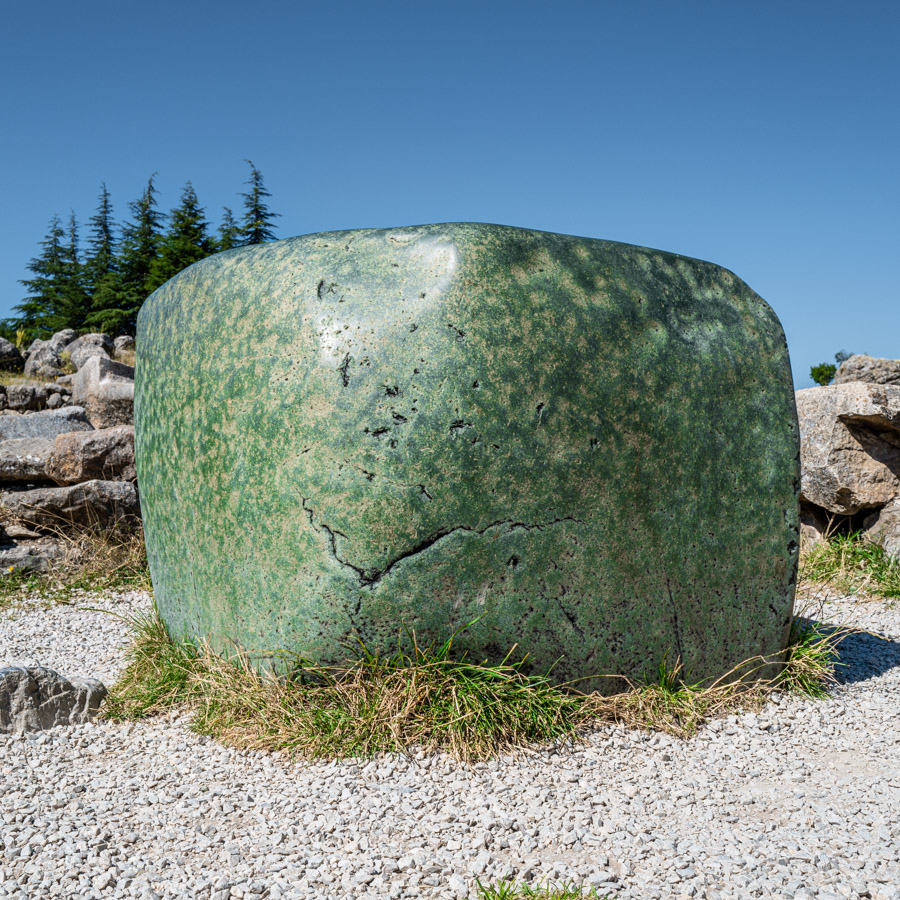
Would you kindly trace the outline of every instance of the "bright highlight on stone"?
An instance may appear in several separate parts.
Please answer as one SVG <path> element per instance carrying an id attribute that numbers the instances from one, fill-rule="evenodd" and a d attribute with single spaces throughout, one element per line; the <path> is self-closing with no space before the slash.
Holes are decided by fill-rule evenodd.
<path id="1" fill-rule="evenodd" d="M 326 665 L 343 661 L 356 634 L 373 650 L 391 652 L 403 627 L 415 631 L 418 642 L 442 641 L 464 625 L 455 645 L 479 660 L 500 661 L 512 647 L 560 681 L 613 673 L 639 677 L 680 656 L 692 680 L 723 673 L 747 657 L 780 652 L 786 642 L 797 567 L 798 434 L 787 348 L 780 323 L 768 305 L 731 272 L 709 263 L 630 245 L 491 225 L 454 224 L 316 234 L 222 253 L 187 268 L 152 295 L 139 315 L 135 408 L 138 478 L 157 605 L 173 634 L 207 637 L 220 651 L 235 645 L 267 655 L 284 648 Z M 590 679 L 580 687 L 612 689 L 615 682 Z"/>

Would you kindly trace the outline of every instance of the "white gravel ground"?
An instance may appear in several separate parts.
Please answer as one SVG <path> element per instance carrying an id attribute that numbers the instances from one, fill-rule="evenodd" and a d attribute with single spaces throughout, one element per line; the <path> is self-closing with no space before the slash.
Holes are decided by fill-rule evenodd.
<path id="1" fill-rule="evenodd" d="M 783 698 L 759 714 L 723 719 L 688 743 L 607 727 L 575 749 L 464 767 L 443 758 L 387 758 L 368 763 L 292 764 L 276 756 L 233 752 L 194 735 L 177 719 L 134 725 L 89 725 L 0 740 L 0 898 L 249 898 L 475 897 L 474 883 L 506 875 L 586 883 L 623 900 L 651 898 L 850 898 L 898 900 L 900 880 L 900 604 L 873 602 L 855 608 L 854 623 L 885 636 L 856 635 L 844 644 L 843 684 L 824 702 Z M 147 595 L 133 594 L 46 609 L 24 605 L 0 615 L 0 665 L 45 664 L 67 675 L 92 675 L 110 683 L 117 669 L 124 627 L 119 619 L 80 607 L 98 606 L 117 611 L 148 607 Z M 824 619 L 839 622 L 851 612 L 848 601 L 829 602 Z"/>

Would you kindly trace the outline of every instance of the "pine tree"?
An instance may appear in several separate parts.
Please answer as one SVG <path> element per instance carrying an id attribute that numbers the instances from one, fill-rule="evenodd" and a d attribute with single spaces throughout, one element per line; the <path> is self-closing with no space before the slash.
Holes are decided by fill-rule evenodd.
<path id="1" fill-rule="evenodd" d="M 159 255 L 151 262 L 149 288 L 154 289 L 167 281 L 183 269 L 214 252 L 216 247 L 207 232 L 208 225 L 194 189 L 189 180 L 183 189 L 180 205 L 172 210 L 169 216 L 170 226 L 159 246 Z"/>
<path id="2" fill-rule="evenodd" d="M 241 245 L 241 231 L 235 220 L 231 208 L 224 207 L 222 224 L 219 229 L 219 236 L 216 244 L 219 251 L 229 250 Z"/>
<path id="3" fill-rule="evenodd" d="M 281 215 L 270 212 L 265 202 L 265 198 L 272 196 L 264 187 L 261 174 L 250 160 L 245 160 L 251 167 L 250 179 L 244 183 L 250 185 L 250 189 L 241 195 L 244 199 L 244 216 L 241 228 L 239 245 L 250 245 L 275 240 L 273 219 Z"/>
<path id="4" fill-rule="evenodd" d="M 35 277 L 21 281 L 28 291 L 28 296 L 12 310 L 20 314 L 7 321 L 12 327 L 24 329 L 28 340 L 38 337 L 47 337 L 52 333 L 51 320 L 55 312 L 61 305 L 66 275 L 66 251 L 64 243 L 66 236 L 59 217 L 55 215 L 51 220 L 48 232 L 41 244 L 43 251 L 40 256 L 33 258 L 27 268 Z"/>
<path id="5" fill-rule="evenodd" d="M 117 263 L 119 279 L 107 278 L 96 289 L 93 297 L 92 309 L 86 323 L 108 333 L 134 333 L 138 311 L 146 298 L 155 288 L 151 271 L 162 241 L 161 226 L 165 216 L 156 209 L 156 196 L 158 192 L 154 184 L 155 173 L 150 177 L 142 196 L 128 205 L 134 221 L 124 224 Z"/>
<path id="6" fill-rule="evenodd" d="M 86 290 L 92 295 L 96 292 L 100 284 L 106 276 L 118 270 L 116 255 L 116 243 L 114 235 L 115 224 L 112 215 L 112 208 L 109 191 L 103 182 L 96 213 L 90 220 L 91 232 L 88 243 L 89 249 L 84 266 Z"/>
<path id="7" fill-rule="evenodd" d="M 90 310 L 90 296 L 84 284 L 84 269 L 80 257 L 77 219 L 71 211 L 66 235 L 67 239 L 62 248 L 63 271 L 57 304 L 49 313 L 47 324 L 53 333 L 67 328 L 81 329 Z"/>

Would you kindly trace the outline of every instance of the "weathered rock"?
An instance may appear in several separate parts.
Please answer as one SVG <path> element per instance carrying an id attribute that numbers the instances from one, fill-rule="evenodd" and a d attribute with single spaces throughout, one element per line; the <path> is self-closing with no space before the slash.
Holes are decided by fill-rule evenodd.
<path id="1" fill-rule="evenodd" d="M 340 662 L 354 633 L 374 651 L 390 651 L 404 625 L 427 643 L 472 622 L 453 642 L 479 659 L 500 660 L 512 646 L 560 680 L 603 673 L 642 674 L 679 655 L 694 680 L 724 672 L 742 659 L 783 649 L 791 613 L 798 546 L 798 439 L 787 351 L 781 326 L 771 309 L 733 274 L 712 264 L 622 244 L 494 226 L 463 224 L 312 235 L 216 255 L 187 268 L 148 299 L 139 315 L 136 447 L 148 547 L 158 607 L 173 633 L 207 635 L 216 647 L 290 648 L 321 662 Z"/>
<path id="2" fill-rule="evenodd" d="M 9 384 L 6 389 L 8 408 L 22 412 L 27 411 L 35 411 L 45 408 L 51 392 L 56 392 L 44 382 L 30 381 L 22 381 Z"/>
<path id="3" fill-rule="evenodd" d="M 856 382 L 883 384 L 900 385 L 900 360 L 894 360 L 875 358 L 861 354 L 854 354 L 839 365 L 833 381 L 834 385 Z"/>
<path id="4" fill-rule="evenodd" d="M 50 669 L 42 667 L 10 667 L 0 669 L 0 733 L 19 733 L 39 731 L 61 726 L 86 723 L 95 715 L 108 692 L 104 685 L 96 679 L 74 677 L 67 679 Z"/>
<path id="5" fill-rule="evenodd" d="M 133 423 L 134 383 L 134 368 L 99 356 L 94 356 L 78 371 L 71 381 L 73 392 L 73 403 L 84 407 L 89 420 L 94 427 L 99 429 Z"/>
<path id="6" fill-rule="evenodd" d="M 28 525 L 53 532 L 73 526 L 83 528 L 112 529 L 116 528 L 129 529 L 136 525 L 140 516 L 140 509 L 136 488 L 132 482 L 93 480 L 66 487 L 50 487 L 0 493 L 0 506 L 9 515 Z"/>
<path id="7" fill-rule="evenodd" d="M 45 471 L 47 476 L 60 485 L 69 485 L 96 479 L 108 481 L 132 481 L 136 479 L 134 448 L 134 426 L 118 426 L 111 428 L 59 435 L 46 461 Z M 0 443 L 0 463 L 4 445 Z"/>
<path id="8" fill-rule="evenodd" d="M 29 538 L 15 540 L 7 540 L 0 544 L 0 573 L 11 572 L 47 572 L 53 564 L 62 562 L 66 556 L 65 547 L 59 541 L 39 535 L 35 535 L 36 539 Z M 7 526 L 5 531 L 13 533 L 15 526 Z"/>
<path id="9" fill-rule="evenodd" d="M 40 411 L 26 415 L 12 415 L 0 417 L 0 442 L 20 438 L 54 438 L 60 434 L 76 431 L 91 430 L 93 427 L 86 417 L 85 410 L 77 405 L 61 409 Z"/>
<path id="10" fill-rule="evenodd" d="M 29 482 L 53 480 L 45 472 L 46 463 L 54 447 L 54 440 L 50 438 L 20 438 L 0 442 L 0 482 Z"/>
<path id="11" fill-rule="evenodd" d="M 68 328 L 55 333 L 49 338 L 47 342 L 56 349 L 61 352 L 71 343 L 76 339 L 77 333 L 74 329 Z"/>
<path id="12" fill-rule="evenodd" d="M 801 497 L 836 514 L 853 514 L 867 508 L 881 507 L 900 493 L 900 386 L 883 386 L 856 382 L 801 390 L 796 393 L 801 436 L 802 480 Z"/>
<path id="13" fill-rule="evenodd" d="M 824 542 L 829 531 L 831 523 L 826 512 L 808 503 L 801 501 L 800 506 L 800 531 L 801 541 L 804 548 L 810 549 Z"/>
<path id="14" fill-rule="evenodd" d="M 116 337 L 113 343 L 114 347 L 114 355 L 117 355 L 121 353 L 133 353 L 135 350 L 135 341 L 133 337 L 128 335 L 121 335 Z"/>
<path id="15" fill-rule="evenodd" d="M 80 370 L 91 357 L 96 356 L 110 358 L 113 348 L 113 342 L 108 335 L 100 333 L 90 333 L 79 337 L 66 346 L 62 352 L 68 355 L 71 362 L 76 370 Z"/>
<path id="16" fill-rule="evenodd" d="M 21 371 L 24 367 L 24 359 L 17 347 L 5 338 L 0 337 L 0 370 L 9 371 Z"/>
<path id="17" fill-rule="evenodd" d="M 24 371 L 26 376 L 52 378 L 62 374 L 62 365 L 61 354 L 66 346 L 76 338 L 76 332 L 72 329 L 65 329 L 54 334 L 47 340 L 35 339 L 26 351 Z"/>
<path id="18" fill-rule="evenodd" d="M 24 374 L 29 377 L 37 377 L 52 378 L 62 374 L 62 362 L 59 350 L 46 341 L 34 341 L 24 364 Z"/>
<path id="19" fill-rule="evenodd" d="M 886 554 L 900 559 L 900 496 L 892 500 L 877 512 L 865 520 L 864 525 L 868 538 L 883 547 Z"/>

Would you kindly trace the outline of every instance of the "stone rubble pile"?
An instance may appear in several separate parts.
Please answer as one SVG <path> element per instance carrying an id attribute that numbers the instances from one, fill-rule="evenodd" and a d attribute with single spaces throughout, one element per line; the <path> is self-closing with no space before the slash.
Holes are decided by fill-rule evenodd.
<path id="1" fill-rule="evenodd" d="M 134 527 L 140 517 L 135 468 L 133 415 L 134 369 L 113 357 L 134 353 L 134 338 L 92 334 L 78 336 L 69 328 L 45 340 L 36 340 L 21 354 L 13 344 L 0 338 L 0 368 L 24 374 L 0 389 L 0 570 L 46 570 L 49 564 L 66 556 L 62 537 L 74 530 L 88 528 L 105 529 Z M 65 375 L 64 368 L 76 369 Z"/>
<path id="2" fill-rule="evenodd" d="M 889 555 L 900 557 L 900 360 L 883 360 L 855 354 L 841 364 L 831 385 L 798 390 L 796 396 L 801 436 L 801 533 L 805 541 L 814 544 L 835 528 L 863 529 L 869 538 L 882 546 Z"/>

